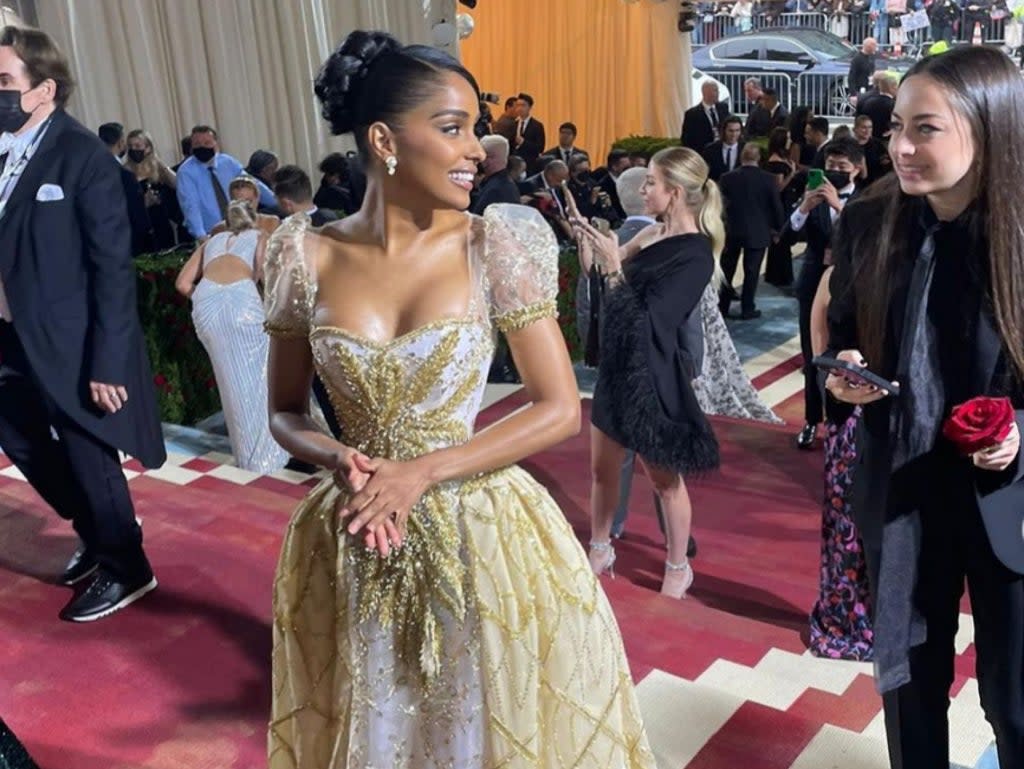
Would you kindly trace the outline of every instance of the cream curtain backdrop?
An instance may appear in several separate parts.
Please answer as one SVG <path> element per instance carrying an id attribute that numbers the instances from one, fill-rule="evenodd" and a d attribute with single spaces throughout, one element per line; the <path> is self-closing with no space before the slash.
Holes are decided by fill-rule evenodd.
<path id="1" fill-rule="evenodd" d="M 573 121 L 579 129 L 578 145 L 590 152 L 595 164 L 602 163 L 613 140 L 632 134 L 679 136 L 684 104 L 688 104 L 690 72 L 689 37 L 678 34 L 677 22 L 680 5 L 676 0 L 626 2 L 618 0 L 483 0 L 471 13 L 475 21 L 475 33 L 461 44 L 462 60 L 478 80 L 483 90 L 499 92 L 502 98 L 525 91 L 536 99 L 534 114 L 545 125 L 548 148 L 557 144 L 557 126 L 564 121 Z"/>
<path id="2" fill-rule="evenodd" d="M 130 130 L 140 126 L 150 132 L 162 157 L 171 164 L 179 159 L 178 141 L 197 122 L 216 126 L 224 149 L 245 164 L 251 151 L 262 147 L 276 152 L 283 163 L 295 162 L 313 172 L 325 153 L 351 147 L 348 143 L 330 136 L 312 92 L 312 81 L 320 64 L 347 33 L 356 28 L 389 30 L 404 42 L 430 43 L 433 23 L 454 17 L 456 0 L 156 0 L 34 0 L 38 26 L 55 38 L 69 57 L 79 86 L 68 110 L 91 129 L 107 121 L 121 122 Z"/>

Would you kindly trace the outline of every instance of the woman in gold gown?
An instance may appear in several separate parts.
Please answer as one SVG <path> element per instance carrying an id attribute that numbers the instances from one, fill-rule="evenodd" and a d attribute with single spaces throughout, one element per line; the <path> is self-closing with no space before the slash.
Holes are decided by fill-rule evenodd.
<path id="1" fill-rule="evenodd" d="M 482 150 L 475 134 L 480 94 L 471 75 L 444 53 L 422 46 L 403 47 L 384 33 L 353 32 L 322 67 L 315 89 L 334 133 L 354 132 L 369 180 L 362 210 L 316 234 L 301 213 L 287 220 L 268 246 L 265 269 L 271 423 L 274 436 L 292 455 L 335 472 L 299 504 L 286 534 L 274 585 L 273 709 L 269 732 L 270 769 L 563 769 L 654 769 L 617 624 L 574 533 L 545 489 L 514 463 L 579 431 L 579 398 L 556 319 L 557 249 L 553 234 L 535 210 L 513 205 L 493 205 L 482 218 L 464 213 Z M 473 434 L 497 329 L 505 333 L 532 404 L 479 434 Z M 314 369 L 325 384 L 343 430 L 343 445 L 318 432 L 306 409 Z"/>

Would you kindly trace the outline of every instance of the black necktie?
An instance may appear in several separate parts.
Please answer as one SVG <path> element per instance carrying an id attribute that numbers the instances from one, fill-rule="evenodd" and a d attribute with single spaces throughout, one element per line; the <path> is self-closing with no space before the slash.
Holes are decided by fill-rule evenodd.
<path id="1" fill-rule="evenodd" d="M 9 152 L 4 152 L 6 153 L 0 154 L 0 173 L 2 173 L 5 168 L 9 154 Z"/>
<path id="2" fill-rule="evenodd" d="M 725 164 L 727 172 L 732 170 L 732 146 L 726 148 L 726 153 Z"/>
<path id="3" fill-rule="evenodd" d="M 713 128 L 716 129 L 718 128 L 718 119 L 717 110 L 713 107 L 708 110 L 709 119 Z"/>
<path id="4" fill-rule="evenodd" d="M 221 215 L 222 219 L 226 220 L 228 204 L 227 197 L 215 173 L 215 169 L 211 167 L 209 169 L 211 175 L 210 179 Z"/>

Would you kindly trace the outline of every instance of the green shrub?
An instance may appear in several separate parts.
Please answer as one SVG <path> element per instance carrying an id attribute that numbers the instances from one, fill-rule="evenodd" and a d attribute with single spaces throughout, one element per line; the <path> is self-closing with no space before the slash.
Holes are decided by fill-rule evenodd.
<path id="1" fill-rule="evenodd" d="M 174 289 L 174 280 L 189 255 L 182 253 L 144 255 L 136 259 L 138 306 L 147 350 L 152 368 L 162 421 L 174 424 L 192 425 L 220 410 L 220 401 L 209 359 L 194 330 L 189 302 Z"/>
<path id="2" fill-rule="evenodd" d="M 613 143 L 613 149 L 620 149 L 629 152 L 641 153 L 649 157 L 664 148 L 681 145 L 678 137 L 660 137 L 631 135 L 617 140 Z"/>

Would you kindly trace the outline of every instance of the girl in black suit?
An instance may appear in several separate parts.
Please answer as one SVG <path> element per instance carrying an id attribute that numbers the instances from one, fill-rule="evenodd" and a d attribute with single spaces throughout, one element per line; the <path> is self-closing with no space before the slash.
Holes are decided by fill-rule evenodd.
<path id="1" fill-rule="evenodd" d="M 875 601 L 875 652 L 878 689 L 883 693 L 891 762 L 896 768 L 933 769 L 949 767 L 948 709 L 959 608 L 966 578 L 976 627 L 977 668 L 982 705 L 995 733 L 1000 767 L 1024 768 L 1024 464 L 1019 459 L 1020 425 L 1024 417 L 1024 230 L 1024 207 L 1017 192 L 1024 167 L 1024 81 L 1010 60 L 996 49 L 970 47 L 923 59 L 904 78 L 896 99 L 889 150 L 896 174 L 875 183 L 868 194 L 845 210 L 833 240 L 837 265 L 831 282 L 830 345 L 841 357 L 902 383 L 899 397 L 831 375 L 826 388 L 841 403 L 864 405 L 852 505 L 863 537 Z M 1008 396 L 1016 409 L 1016 424 L 1002 444 L 962 458 L 940 430 L 952 407 L 978 395 Z"/>

